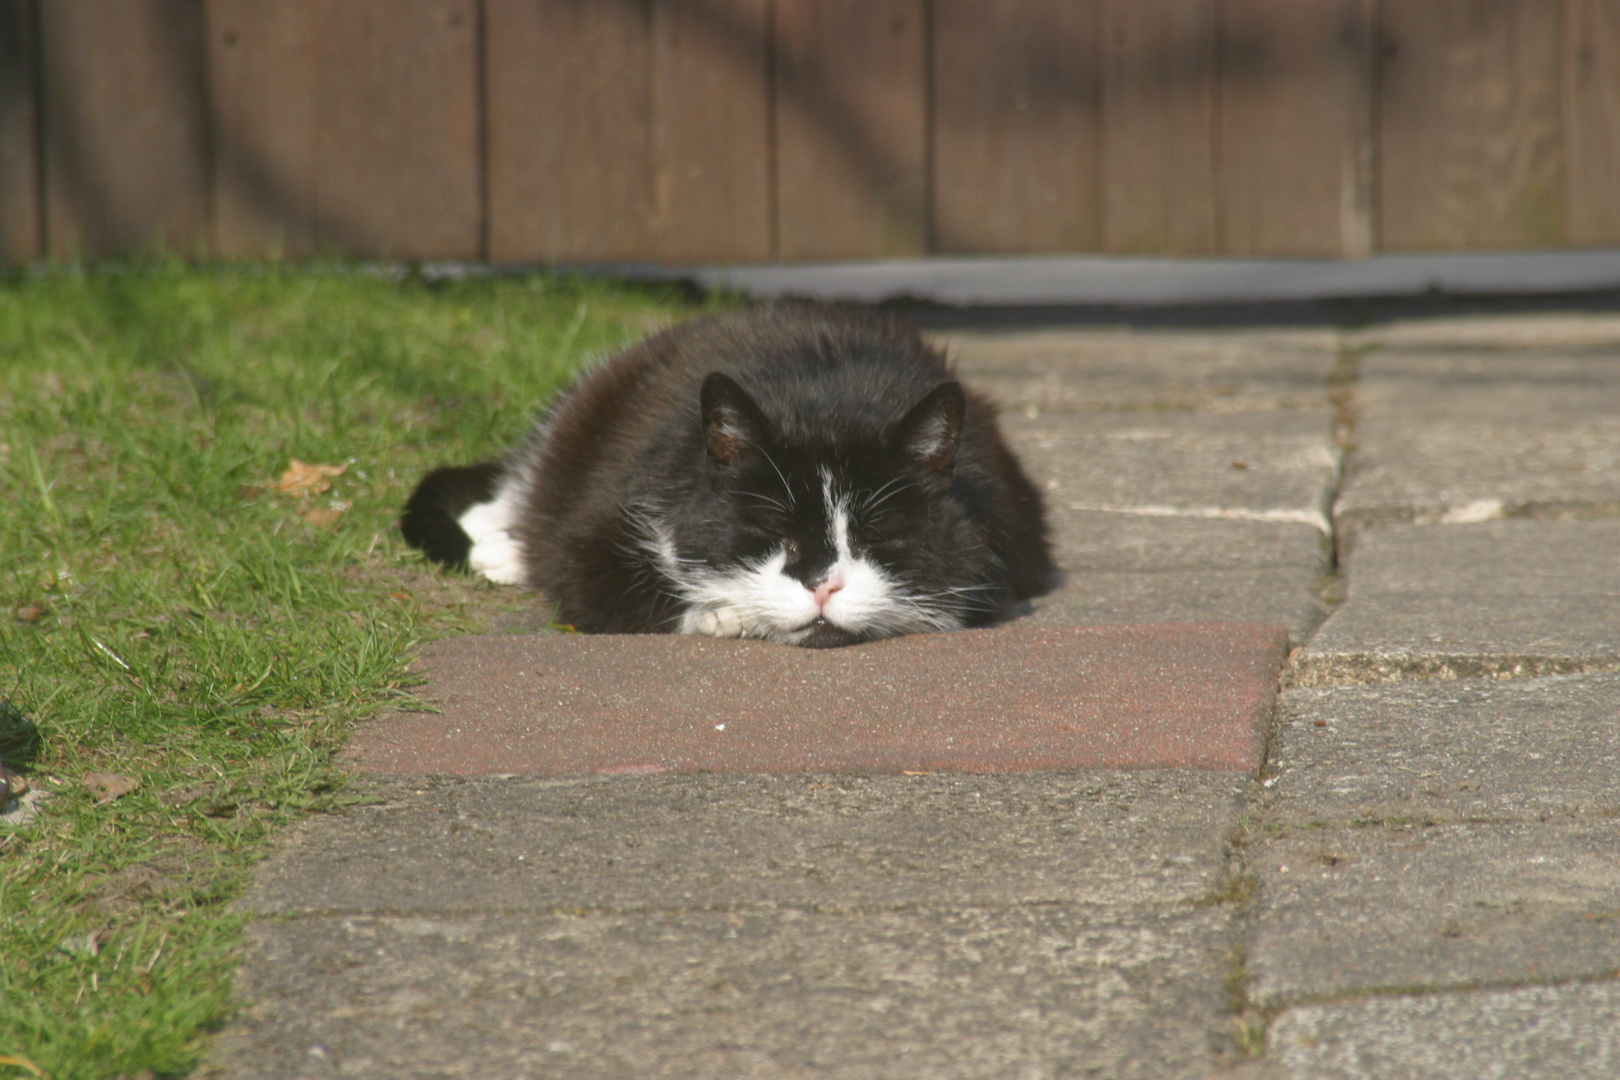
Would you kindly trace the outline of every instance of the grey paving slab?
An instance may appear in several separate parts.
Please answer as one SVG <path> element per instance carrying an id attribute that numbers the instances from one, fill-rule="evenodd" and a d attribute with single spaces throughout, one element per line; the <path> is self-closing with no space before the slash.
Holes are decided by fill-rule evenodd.
<path id="1" fill-rule="evenodd" d="M 1232 618 L 1286 626 L 1293 644 L 1302 644 L 1327 614 L 1322 591 L 1329 583 L 1330 551 L 1326 535 L 1311 525 L 1184 516 L 1068 510 L 1060 505 L 1050 509 L 1055 557 L 1065 576 L 1059 590 L 1036 601 L 1030 625 L 1112 624 L 1221 621 Z"/>
<path id="2" fill-rule="evenodd" d="M 1278 1080 L 1504 1080 L 1508 1078 L 1556 1078 L 1560 1080 L 1609 1080 L 1620 1075 L 1620 985 L 1608 981 L 1415 996 L 1379 997 L 1290 1009 L 1277 1018 L 1269 1031 L 1268 1054 L 1274 1070 L 1263 1075 Z"/>
<path id="3" fill-rule="evenodd" d="M 1503 681 L 1471 679 L 1286 691 L 1281 698 L 1267 769 L 1274 774 L 1268 811 L 1273 819 L 1292 824 L 1400 818 L 1432 823 L 1472 820 L 1533 819 L 1556 814 L 1620 814 L 1620 676 L 1600 675 Z"/>
<path id="4" fill-rule="evenodd" d="M 1328 407 L 1328 383 L 1341 354 L 1336 333 L 1325 329 L 1187 332 L 1146 331 L 1124 329 L 987 332 L 938 335 L 963 378 L 991 394 L 1005 409 L 1017 414 L 1109 410 L 1161 410 L 1223 413 Z"/>
<path id="5" fill-rule="evenodd" d="M 1015 417 L 1003 423 L 1010 441 L 1052 507 L 1072 511 L 1122 511 L 1309 524 L 1327 532 L 1327 510 L 1337 479 L 1338 457 L 1332 434 L 1332 414 L 1325 410 L 1272 412 L 1230 416 L 1187 414 L 1097 414 L 1084 417 L 1044 416 L 1031 420 Z"/>
<path id="6" fill-rule="evenodd" d="M 267 1080 L 298 1077 L 546 1077 L 681 1078 L 834 1076 L 845 1078 L 1069 1077 L 1090 1075 L 1155 1080 L 1207 1077 L 1226 1010 L 1221 968 L 1236 929 L 1231 912 L 1217 908 L 1142 917 L 1042 904 L 994 909 L 888 912 L 829 917 L 791 910 L 645 916 L 359 917 L 257 922 L 242 977 L 253 1005 L 218 1044 L 204 1076 Z"/>
<path id="7" fill-rule="evenodd" d="M 1175 570 L 1156 572 L 1070 574 L 1061 590 L 1036 601 L 1033 613 L 1019 625 L 1051 626 L 1189 622 L 1200 623 L 1238 617 L 1286 627 L 1291 645 L 1303 644 L 1328 613 L 1321 596 L 1323 580 L 1317 571 L 1302 566 L 1251 570 Z"/>
<path id="8" fill-rule="evenodd" d="M 671 776 L 569 780 L 417 779 L 374 782 L 378 802 L 306 824 L 258 874 L 247 904 L 258 913 L 238 988 L 244 1011 L 217 1043 L 203 1076 L 234 1078 L 524 1076 L 638 1077 L 791 1076 L 914 1077 L 1033 1076 L 1203 1077 L 1222 1063 L 1231 1008 L 1225 984 L 1242 931 L 1238 906 L 1219 900 L 1246 781 L 1222 772 L 1098 772 L 985 776 Z"/>
<path id="9" fill-rule="evenodd" d="M 1300 686 L 1427 676 L 1464 676 L 1495 673 L 1528 675 L 1611 670 L 1620 667 L 1620 519 L 1596 521 L 1500 521 L 1454 526 L 1395 526 L 1359 533 L 1349 556 L 1348 598 L 1313 637 L 1295 673 Z"/>
<path id="10" fill-rule="evenodd" d="M 762 905 L 837 911 L 1030 903 L 1187 906 L 1218 892 L 1226 871 L 1224 840 L 1236 824 L 1247 779 L 1201 771 L 1095 771 L 1064 774 L 884 776 L 682 776 L 556 780 L 415 779 L 380 783 L 377 804 L 304 824 L 282 854 L 259 871 L 248 902 L 260 915 L 495 912 L 733 910 Z"/>
<path id="11" fill-rule="evenodd" d="M 1612 975 L 1620 970 L 1620 817 L 1596 817 L 1548 822 L 1393 829 L 1379 827 L 1288 831 L 1254 846 L 1249 865 L 1260 881 L 1248 959 L 1253 998 L 1264 1006 L 1377 990 L 1438 989 Z"/>
<path id="12" fill-rule="evenodd" d="M 1318 575 L 1330 572 L 1332 556 L 1330 540 L 1322 530 L 1311 524 L 1246 520 L 1227 517 L 1075 510 L 1060 502 L 1048 507 L 1055 555 L 1064 571 L 1073 574 L 1108 572 L 1149 573 L 1270 569 L 1305 570 Z"/>
<path id="13" fill-rule="evenodd" d="M 1519 513 L 1620 514 L 1620 347 L 1570 355 L 1480 351 L 1461 353 L 1406 351 L 1377 352 L 1364 359 L 1354 393 L 1354 447 L 1336 509 L 1340 519 L 1352 527 L 1392 520 L 1475 521 Z"/>

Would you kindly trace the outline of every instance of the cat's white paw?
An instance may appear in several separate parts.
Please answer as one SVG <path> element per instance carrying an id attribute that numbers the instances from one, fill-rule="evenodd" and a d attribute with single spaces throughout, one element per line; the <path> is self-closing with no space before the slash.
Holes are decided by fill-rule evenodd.
<path id="1" fill-rule="evenodd" d="M 515 523 L 517 516 L 517 499 L 512 491 L 505 491 L 492 501 L 476 504 L 468 508 L 457 520 L 457 524 L 476 546 L 499 534 L 503 534 Z"/>
<path id="2" fill-rule="evenodd" d="M 523 553 L 521 545 L 504 530 L 487 534 L 472 546 L 467 560 L 471 569 L 492 582 L 511 585 L 524 584 Z"/>
<path id="3" fill-rule="evenodd" d="M 741 614 L 734 609 L 722 609 L 707 610 L 697 613 L 690 632 L 718 638 L 736 638 L 743 636 L 744 624 Z"/>

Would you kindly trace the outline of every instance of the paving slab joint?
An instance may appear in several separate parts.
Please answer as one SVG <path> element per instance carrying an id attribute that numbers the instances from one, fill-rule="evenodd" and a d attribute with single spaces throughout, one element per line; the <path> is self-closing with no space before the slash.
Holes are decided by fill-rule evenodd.
<path id="1" fill-rule="evenodd" d="M 1346 556 L 1337 505 L 1353 450 L 1356 419 L 1355 389 L 1359 380 L 1362 356 L 1377 346 L 1351 343 L 1341 339 L 1337 358 L 1328 378 L 1328 396 L 1334 415 L 1332 434 L 1334 453 L 1332 483 L 1324 495 L 1323 517 L 1328 526 L 1327 547 L 1329 564 L 1318 586 L 1318 595 L 1322 608 L 1321 618 L 1306 629 L 1304 641 L 1290 643 L 1302 646 L 1347 598 L 1347 582 L 1344 568 Z M 1285 681 L 1291 676 L 1292 663 L 1284 672 Z"/>
<path id="2" fill-rule="evenodd" d="M 1249 996 L 1254 977 L 1248 967 L 1247 936 L 1233 944 L 1227 955 L 1228 970 L 1224 980 L 1231 1016 L 1222 1035 L 1229 1040 L 1235 1057 L 1252 1061 L 1264 1058 L 1269 1027 L 1273 1014 L 1255 1006 Z"/>
<path id="3" fill-rule="evenodd" d="M 1265 1017 L 1268 1026 L 1287 1010 L 1309 1006 L 1332 1005 L 1377 998 L 1414 997 L 1443 994 L 1485 993 L 1547 987 L 1577 986 L 1620 982 L 1620 968 L 1576 977 L 1537 979 L 1533 978 L 1460 980 L 1448 982 L 1372 985 L 1327 993 L 1292 996 L 1270 995 L 1255 1006 Z"/>
<path id="4" fill-rule="evenodd" d="M 1535 501 L 1488 499 L 1458 506 L 1420 505 L 1387 506 L 1334 512 L 1332 520 L 1341 558 L 1347 558 L 1353 552 L 1358 535 L 1372 529 L 1402 525 L 1430 525 L 1434 526 L 1472 524 L 1496 520 L 1568 521 L 1602 521 L 1620 517 L 1620 501 L 1539 500 Z"/>
<path id="5" fill-rule="evenodd" d="M 1360 379 L 1362 356 L 1378 347 L 1368 343 L 1352 343 L 1341 340 L 1337 357 L 1333 369 L 1329 372 L 1327 382 L 1328 397 L 1334 411 L 1333 439 L 1342 459 L 1353 446 L 1356 422 L 1355 391 Z"/>
<path id="6" fill-rule="evenodd" d="M 1225 836 L 1226 861 L 1222 880 L 1208 893 L 1194 901 L 1194 906 L 1234 905 L 1242 929 L 1226 953 L 1223 983 L 1229 1014 L 1225 1027 L 1214 1034 L 1218 1056 L 1247 1066 L 1263 1059 L 1270 1017 L 1251 1000 L 1254 977 L 1249 967 L 1248 948 L 1258 915 L 1259 875 L 1250 868 L 1246 853 L 1265 814 L 1264 807 L 1271 797 L 1262 780 L 1250 780 L 1242 797 L 1248 806 Z M 1275 711 L 1267 727 L 1260 773 L 1263 777 L 1278 719 Z"/>
<path id="7" fill-rule="evenodd" d="M 1561 656 L 1487 655 L 1433 655 L 1409 657 L 1383 657 L 1354 654 L 1312 653 L 1308 648 L 1300 654 L 1286 674 L 1285 689 L 1305 689 L 1430 680 L 1488 679 L 1500 681 L 1557 676 L 1606 674 L 1620 672 L 1620 656 L 1591 658 Z"/>

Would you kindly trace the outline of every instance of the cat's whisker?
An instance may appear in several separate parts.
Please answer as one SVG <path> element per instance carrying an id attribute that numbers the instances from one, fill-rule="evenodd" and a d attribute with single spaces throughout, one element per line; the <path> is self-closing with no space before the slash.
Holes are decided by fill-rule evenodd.
<path id="1" fill-rule="evenodd" d="M 752 500 L 777 510 L 785 514 L 791 513 L 792 507 L 782 501 L 760 493 L 743 491 L 739 493 L 741 497 Z"/>
<path id="2" fill-rule="evenodd" d="M 761 448 L 761 453 L 781 481 L 784 490 L 787 496 L 789 507 L 796 509 L 796 500 L 790 483 L 776 462 L 765 449 Z"/>
<path id="3" fill-rule="evenodd" d="M 870 513 L 911 485 L 910 478 L 901 476 L 891 479 L 875 491 L 868 493 L 863 493 L 864 497 L 859 506 L 859 510 L 864 513 Z"/>

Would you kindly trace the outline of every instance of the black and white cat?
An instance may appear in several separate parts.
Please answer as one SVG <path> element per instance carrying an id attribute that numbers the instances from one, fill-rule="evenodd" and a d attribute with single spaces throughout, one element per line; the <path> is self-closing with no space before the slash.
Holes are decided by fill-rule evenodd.
<path id="1" fill-rule="evenodd" d="M 586 632 L 706 634 L 814 646 L 841 645 L 908 633 L 982 626 L 1008 618 L 1055 583 L 1040 496 L 1004 442 L 989 401 L 956 383 L 944 358 L 906 325 L 859 313 L 796 303 L 698 319 L 658 333 L 591 369 L 548 410 L 522 446 L 502 462 L 435 470 L 421 481 L 400 522 L 406 540 L 440 563 L 465 563 L 491 581 L 536 587 L 557 605 L 556 619 Z"/>

